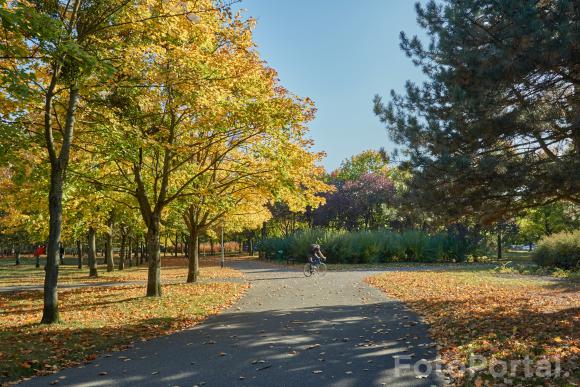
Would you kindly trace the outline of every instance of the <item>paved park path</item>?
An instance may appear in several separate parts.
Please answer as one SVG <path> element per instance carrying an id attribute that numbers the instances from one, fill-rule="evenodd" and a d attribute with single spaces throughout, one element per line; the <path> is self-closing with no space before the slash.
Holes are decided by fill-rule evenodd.
<path id="1" fill-rule="evenodd" d="M 427 336 L 426 326 L 400 303 L 388 298 L 381 292 L 364 284 L 363 279 L 374 272 L 362 271 L 329 272 L 324 278 L 305 278 L 301 272 L 266 266 L 253 262 L 237 262 L 232 265 L 244 271 L 251 285 L 245 296 L 231 308 L 195 327 L 169 336 L 138 343 L 126 351 L 111 353 L 81 367 L 64 370 L 56 374 L 32 379 L 23 384 L 30 386 L 46 386 L 55 381 L 60 385 L 85 387 L 108 386 L 388 386 L 426 386 L 442 384 L 435 376 L 422 377 L 403 368 L 399 374 L 394 368 L 397 355 L 403 365 L 425 359 L 429 361 L 435 360 L 435 348 Z"/>

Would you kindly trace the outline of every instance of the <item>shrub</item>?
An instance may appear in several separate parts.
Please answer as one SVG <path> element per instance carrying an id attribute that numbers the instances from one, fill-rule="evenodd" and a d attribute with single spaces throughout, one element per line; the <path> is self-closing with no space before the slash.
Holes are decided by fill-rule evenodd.
<path id="1" fill-rule="evenodd" d="M 539 241 L 537 247 L 533 253 L 533 258 L 535 262 L 542 266 L 557 267 L 568 270 L 573 269 L 580 268 L 580 229 L 572 232 L 562 232 L 545 237 Z"/>
<path id="2" fill-rule="evenodd" d="M 397 233 L 386 230 L 348 232 L 328 229 L 311 229 L 299 231 L 287 237 L 271 238 L 267 239 L 260 244 L 260 248 L 271 258 L 281 257 L 277 251 L 283 251 L 282 257 L 292 256 L 299 260 L 307 258 L 312 243 L 317 243 L 321 245 L 329 263 L 369 263 L 406 261 L 427 262 L 463 261 L 473 247 L 466 244 L 463 240 L 448 233 L 441 233 L 433 235 L 420 231 L 413 230 Z"/>

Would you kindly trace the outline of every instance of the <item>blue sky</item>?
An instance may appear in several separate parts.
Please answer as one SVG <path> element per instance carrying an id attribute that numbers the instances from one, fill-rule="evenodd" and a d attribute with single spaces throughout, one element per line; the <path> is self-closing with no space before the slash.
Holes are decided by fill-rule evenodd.
<path id="1" fill-rule="evenodd" d="M 391 89 L 401 91 L 407 79 L 421 81 L 423 76 L 399 48 L 399 34 L 401 30 L 411 35 L 420 33 L 415 16 L 414 1 L 408 0 L 243 0 L 240 7 L 246 9 L 246 15 L 258 19 L 254 37 L 261 55 L 279 74 L 282 85 L 297 95 L 310 97 L 315 101 L 318 111 L 316 119 L 310 124 L 310 135 L 315 141 L 315 149 L 324 151 L 328 154 L 323 164 L 329 170 L 335 169 L 343 159 L 366 149 L 377 149 L 383 146 L 389 150 L 393 147 L 384 128 L 372 112 L 372 98 L 377 93 L 387 97 Z"/>

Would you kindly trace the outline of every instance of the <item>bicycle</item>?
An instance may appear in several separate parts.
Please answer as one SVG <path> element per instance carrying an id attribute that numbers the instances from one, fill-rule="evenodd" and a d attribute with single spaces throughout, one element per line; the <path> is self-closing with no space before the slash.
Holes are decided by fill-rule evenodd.
<path id="1" fill-rule="evenodd" d="M 313 274 L 317 274 L 322 277 L 325 275 L 327 271 L 327 267 L 325 263 L 321 262 L 315 263 L 311 263 L 309 262 L 305 264 L 303 272 L 305 276 L 305 277 L 309 277 L 313 275 Z"/>

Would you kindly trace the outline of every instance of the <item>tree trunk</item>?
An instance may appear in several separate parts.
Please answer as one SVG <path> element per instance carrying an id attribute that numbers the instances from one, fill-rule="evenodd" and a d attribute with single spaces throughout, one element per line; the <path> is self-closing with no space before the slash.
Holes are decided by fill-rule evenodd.
<path id="1" fill-rule="evenodd" d="M 149 297 L 160 297 L 162 293 L 161 289 L 160 272 L 160 214 L 153 213 L 149 222 L 148 223 L 147 237 L 148 271 L 147 293 L 145 294 Z"/>
<path id="2" fill-rule="evenodd" d="M 118 270 L 124 270 L 125 264 L 126 241 L 126 233 L 124 229 L 122 229 L 121 232 L 121 242 L 119 256 L 119 263 Z"/>
<path id="3" fill-rule="evenodd" d="M 96 246 L 96 230 L 91 225 L 88 232 L 88 255 L 89 273 L 89 277 L 98 277 L 97 267 Z"/>
<path id="4" fill-rule="evenodd" d="M 60 163 L 51 163 L 51 175 L 49 193 L 49 237 L 47 249 L 47 262 L 45 267 L 44 298 L 43 315 L 40 323 L 49 324 L 59 322 L 58 297 L 57 289 L 59 268 L 59 244 L 61 236 L 63 183 L 64 178 Z"/>
<path id="5" fill-rule="evenodd" d="M 181 249 L 180 253 L 186 257 L 187 255 L 187 250 L 188 242 L 186 238 L 186 234 L 184 233 L 183 232 L 181 238 L 182 242 L 181 245 Z"/>
<path id="6" fill-rule="evenodd" d="M 167 255 L 168 245 L 167 241 L 168 243 L 168 237 L 166 233 L 165 237 L 164 246 L 164 255 L 163 253 L 164 259 Z"/>
<path id="7" fill-rule="evenodd" d="M 105 259 L 107 268 L 107 272 L 112 272 L 114 269 L 114 258 L 113 254 L 114 248 L 114 223 L 112 213 L 108 221 L 108 229 L 105 235 Z"/>
<path id="8" fill-rule="evenodd" d="M 144 245 L 142 241 L 140 241 L 140 264 L 143 264 L 145 261 L 145 250 Z"/>
<path id="9" fill-rule="evenodd" d="M 178 249 L 179 239 L 178 232 L 176 232 L 175 238 L 174 255 L 176 258 L 178 255 Z"/>
<path id="10" fill-rule="evenodd" d="M 212 238 L 209 239 L 210 245 L 210 254 L 208 255 L 213 256 L 214 254 L 214 242 Z"/>
<path id="11" fill-rule="evenodd" d="M 129 234 L 127 241 L 127 255 L 129 267 L 131 267 L 133 266 L 132 255 L 132 238 Z"/>
<path id="12" fill-rule="evenodd" d="M 140 247 L 139 238 L 136 237 L 134 240 L 133 249 L 133 251 L 135 266 L 139 266 L 140 262 L 139 261 L 139 251 Z"/>
<path id="13" fill-rule="evenodd" d="M 64 251 L 61 255 L 61 243 L 59 243 L 59 264 L 64 266 L 65 265 L 64 260 Z"/>
<path id="14" fill-rule="evenodd" d="M 549 221 L 548 217 L 545 217 L 544 222 L 545 230 L 545 234 L 546 236 L 550 236 L 553 232 L 552 227 Z"/>
<path id="15" fill-rule="evenodd" d="M 17 265 L 17 266 L 21 264 L 21 257 L 20 244 L 19 244 L 16 249 L 15 254 L 15 265 Z"/>
<path id="16" fill-rule="evenodd" d="M 261 233 L 261 237 L 262 245 L 263 247 L 263 242 L 264 242 L 267 236 L 267 226 L 266 222 L 263 222 Z M 266 259 L 266 255 L 265 250 L 264 252 L 262 247 L 259 252 L 259 258 L 262 259 Z"/>
<path id="17" fill-rule="evenodd" d="M 189 244 L 189 255 L 187 283 L 197 282 L 199 274 L 199 237 L 197 227 L 193 227 L 190 231 Z"/>
<path id="18" fill-rule="evenodd" d="M 252 258 L 254 255 L 254 249 L 253 242 L 253 238 L 250 237 L 248 240 L 249 252 L 249 254 Z"/>
<path id="19" fill-rule="evenodd" d="M 78 269 L 82 269 L 82 259 L 83 253 L 82 248 L 82 244 L 80 240 L 77 240 L 77 246 L 78 264 Z"/>
<path id="20" fill-rule="evenodd" d="M 500 260 L 501 260 L 503 256 L 502 251 L 502 235 L 501 231 L 498 231 L 497 238 L 497 259 Z"/>

